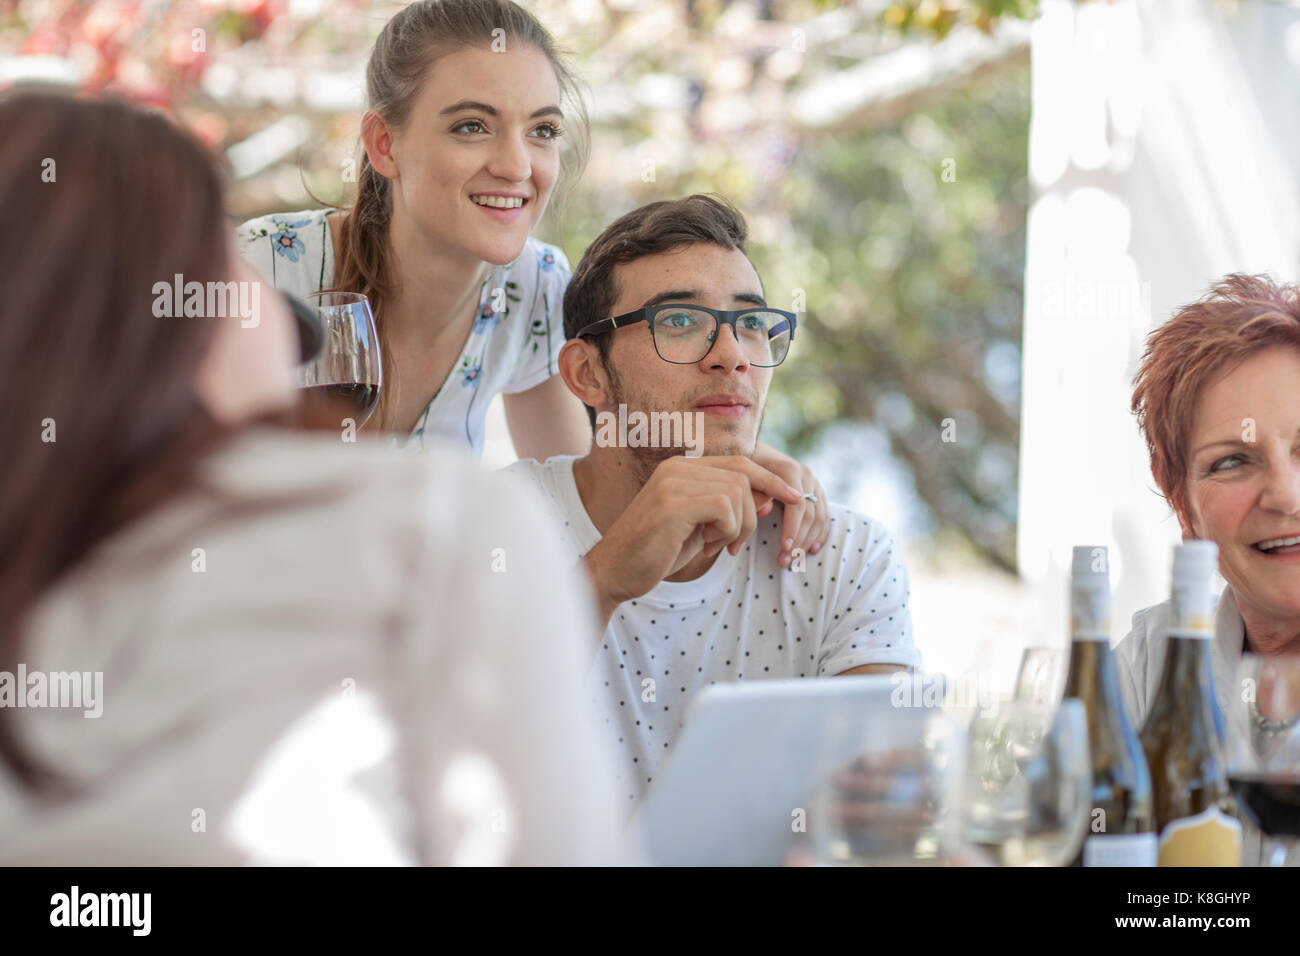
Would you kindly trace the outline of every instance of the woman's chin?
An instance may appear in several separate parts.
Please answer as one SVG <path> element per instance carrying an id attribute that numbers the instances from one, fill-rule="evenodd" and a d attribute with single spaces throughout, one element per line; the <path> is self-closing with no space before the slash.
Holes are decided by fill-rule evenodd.
<path id="1" fill-rule="evenodd" d="M 495 266 L 505 266 L 515 261 L 521 254 L 528 238 L 528 232 L 516 237 L 498 237 L 491 240 L 475 244 L 472 252 L 481 260 Z"/>

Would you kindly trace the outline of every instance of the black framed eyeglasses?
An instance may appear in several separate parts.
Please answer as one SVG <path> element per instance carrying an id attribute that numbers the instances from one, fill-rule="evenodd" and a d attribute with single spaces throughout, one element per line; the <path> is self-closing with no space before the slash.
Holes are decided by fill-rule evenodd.
<path id="1" fill-rule="evenodd" d="M 797 323 L 796 313 L 765 307 L 755 307 L 737 310 L 717 310 L 698 305 L 669 303 L 645 307 L 593 323 L 579 330 L 576 337 L 600 334 L 638 322 L 648 322 L 656 351 L 660 358 L 672 364 L 697 364 L 708 355 L 716 341 L 722 324 L 730 326 L 748 362 L 757 367 L 775 367 L 787 357 Z"/>

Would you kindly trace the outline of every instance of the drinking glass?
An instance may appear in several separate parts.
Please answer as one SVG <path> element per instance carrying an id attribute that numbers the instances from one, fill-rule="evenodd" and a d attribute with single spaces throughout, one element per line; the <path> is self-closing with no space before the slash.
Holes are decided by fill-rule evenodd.
<path id="1" fill-rule="evenodd" d="M 961 848 L 953 820 L 960 804 L 966 714 L 936 707 L 894 710 L 877 720 L 833 727 L 825 745 L 835 752 L 835 759 L 827 763 L 838 768 L 815 792 L 810 802 L 809 831 L 812 862 L 822 865 L 898 866 L 944 865 L 960 861 Z"/>
<path id="2" fill-rule="evenodd" d="M 320 292 L 306 297 L 307 303 L 316 309 L 324 334 L 324 343 L 318 355 L 297 369 L 297 385 L 303 391 L 302 410 L 303 423 L 307 428 L 332 430 L 344 427 L 350 419 L 358 429 L 371 417 L 377 404 L 382 383 L 380 348 L 375 322 L 368 299 L 363 294 L 346 292 Z"/>
<path id="3" fill-rule="evenodd" d="M 1270 866 L 1300 865 L 1300 655 L 1263 656 L 1248 654 L 1243 656 L 1237 671 L 1236 693 L 1230 697 L 1227 710 L 1227 767 L 1230 786 L 1245 818 L 1265 837 L 1261 842 L 1261 861 Z"/>
<path id="4" fill-rule="evenodd" d="M 1017 676 L 1014 696 L 1016 700 L 1045 705 L 1052 705 L 1061 700 L 1069 658 L 1066 652 L 1057 648 L 1029 647 L 1024 650 Z"/>
<path id="5" fill-rule="evenodd" d="M 1007 866 L 1063 866 L 1075 857 L 1085 835 L 1090 801 L 1091 778 L 1085 709 L 1079 700 L 1068 699 L 1054 707 L 1029 701 L 1013 701 L 1002 704 L 994 714 L 976 714 L 970 722 L 964 793 L 963 838 L 968 845 L 988 855 L 997 864 Z"/>

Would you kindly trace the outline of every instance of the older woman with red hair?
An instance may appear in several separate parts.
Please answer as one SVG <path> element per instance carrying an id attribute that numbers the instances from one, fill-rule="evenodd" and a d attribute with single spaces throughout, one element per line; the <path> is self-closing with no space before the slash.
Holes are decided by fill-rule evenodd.
<path id="1" fill-rule="evenodd" d="M 1212 658 L 1220 708 L 1226 708 L 1242 653 L 1269 655 L 1300 652 L 1300 286 L 1234 273 L 1218 283 L 1199 301 L 1185 307 L 1151 335 L 1135 383 L 1132 405 L 1149 450 L 1152 474 L 1179 521 L 1184 539 L 1207 539 L 1219 545 L 1219 569 L 1228 584 L 1217 605 Z M 1122 684 L 1134 719 L 1141 724 L 1149 710 L 1162 672 L 1170 610 L 1167 602 L 1135 613 L 1132 630 L 1117 648 Z"/>

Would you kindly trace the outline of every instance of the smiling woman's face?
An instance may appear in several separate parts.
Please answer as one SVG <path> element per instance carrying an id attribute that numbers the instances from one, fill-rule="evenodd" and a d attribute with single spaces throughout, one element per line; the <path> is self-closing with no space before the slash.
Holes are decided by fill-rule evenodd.
<path id="1" fill-rule="evenodd" d="M 1251 616 L 1284 628 L 1300 622 L 1300 544 L 1272 549 L 1271 554 L 1258 547 L 1288 537 L 1300 538 L 1300 350 L 1273 346 L 1256 353 L 1205 388 L 1200 396 L 1189 442 L 1190 454 L 1187 482 L 1190 528 L 1184 525 L 1184 536 L 1214 540 L 1220 548 L 1220 567 L 1249 623 Z"/>
<path id="2" fill-rule="evenodd" d="M 559 85 L 554 68 L 543 52 L 522 42 L 511 42 L 504 52 L 469 47 L 438 58 L 429 71 L 415 103 L 401 130 L 394 131 L 392 151 L 399 171 L 395 186 L 406 213 L 430 241 L 451 251 L 500 265 L 514 261 L 543 212 L 557 178 L 560 163 L 558 136 L 563 133 Z"/>

